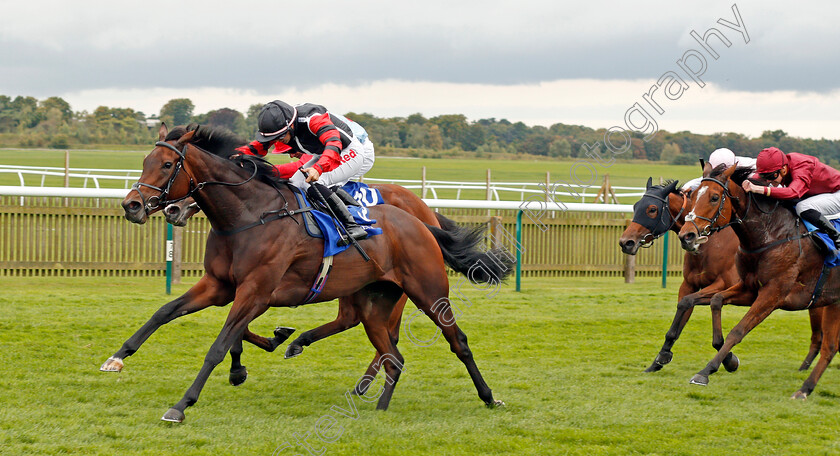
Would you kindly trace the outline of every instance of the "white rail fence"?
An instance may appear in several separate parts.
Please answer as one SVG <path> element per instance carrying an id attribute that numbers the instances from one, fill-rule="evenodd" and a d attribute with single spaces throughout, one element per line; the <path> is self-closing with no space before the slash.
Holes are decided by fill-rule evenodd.
<path id="1" fill-rule="evenodd" d="M 397 184 L 409 189 L 416 190 L 425 198 L 441 199 L 441 194 L 451 194 L 454 190 L 455 196 L 450 199 L 461 200 L 464 193 L 469 192 L 473 196 L 479 193 L 487 197 L 483 199 L 496 201 L 527 200 L 536 195 L 550 195 L 554 198 L 583 203 L 593 200 L 603 187 L 602 185 L 558 185 L 547 176 L 546 182 L 496 182 L 489 179 L 485 182 L 464 182 L 460 181 L 388 179 L 364 178 L 365 183 L 390 183 Z M 63 178 L 67 181 L 73 178 L 75 184 L 81 178 L 81 188 L 120 188 L 127 189 L 140 178 L 141 170 L 117 169 L 97 169 L 0 165 L 0 177 L 7 175 L 14 175 L 21 187 L 46 187 L 48 177 Z M 645 187 L 611 186 L 615 198 L 640 198 L 644 193 Z"/>

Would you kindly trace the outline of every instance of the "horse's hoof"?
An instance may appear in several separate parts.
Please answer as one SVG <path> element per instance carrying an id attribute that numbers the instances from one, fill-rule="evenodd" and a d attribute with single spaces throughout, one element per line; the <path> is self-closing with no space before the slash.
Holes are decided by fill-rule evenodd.
<path id="1" fill-rule="evenodd" d="M 303 352 L 303 347 L 294 343 L 293 343 L 288 346 L 283 358 L 287 359 L 295 357 L 299 355 Z"/>
<path id="2" fill-rule="evenodd" d="M 799 371 L 806 371 L 811 368 L 812 360 L 808 361 L 810 360 L 806 359 L 799 368 Z"/>
<path id="3" fill-rule="evenodd" d="M 244 365 L 237 369 L 232 369 L 229 375 L 229 381 L 232 386 L 238 386 L 246 381 L 248 372 Z"/>
<path id="4" fill-rule="evenodd" d="M 804 401 L 807 400 L 807 393 L 800 391 L 802 390 L 796 392 L 792 395 L 791 399 L 796 400 L 800 400 Z"/>
<path id="5" fill-rule="evenodd" d="M 169 422 L 180 423 L 185 419 L 184 413 L 174 408 L 170 408 L 163 416 L 161 420 Z"/>
<path id="6" fill-rule="evenodd" d="M 663 351 L 658 354 L 654 361 L 644 372 L 648 373 L 652 372 L 656 372 L 660 370 L 667 364 L 672 361 L 673 355 L 670 351 Z"/>
<path id="7" fill-rule="evenodd" d="M 495 408 L 504 407 L 505 405 L 505 403 L 503 401 L 499 400 L 493 400 L 493 402 L 492 403 L 488 403 L 485 405 L 489 408 Z"/>
<path id="8" fill-rule="evenodd" d="M 104 364 L 100 367 L 100 371 L 107 372 L 119 372 L 123 369 L 124 365 L 122 358 L 109 357 Z"/>
<path id="9" fill-rule="evenodd" d="M 701 374 L 697 374 L 690 380 L 690 384 L 700 385 L 703 386 L 707 386 L 709 382 L 709 377 Z"/>
<path id="10" fill-rule="evenodd" d="M 722 363 L 724 367 L 727 372 L 735 372 L 739 368 L 740 362 L 738 357 L 734 353 L 730 352 L 725 358 Z"/>
<path id="11" fill-rule="evenodd" d="M 296 330 L 295 328 L 287 327 L 277 327 L 274 331 L 274 338 L 277 343 L 280 344 L 286 341 Z"/>

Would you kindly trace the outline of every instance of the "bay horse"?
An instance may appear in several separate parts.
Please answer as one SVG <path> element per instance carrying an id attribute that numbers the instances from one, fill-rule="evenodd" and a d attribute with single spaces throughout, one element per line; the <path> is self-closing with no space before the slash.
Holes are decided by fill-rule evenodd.
<path id="1" fill-rule="evenodd" d="M 693 198 L 693 205 L 680 232 L 681 244 L 688 250 L 693 250 L 703 237 L 716 237 L 715 232 L 730 225 L 741 242 L 736 254 L 736 265 L 740 279 L 738 283 L 712 297 L 712 307 L 730 303 L 750 306 L 749 310 L 727 335 L 723 345 L 713 359 L 689 381 L 693 384 L 707 385 L 711 374 L 717 371 L 721 362 L 734 346 L 776 309 L 792 311 L 823 307 L 823 336 L 818 363 L 793 398 L 804 399 L 813 391 L 819 379 L 837 351 L 840 338 L 840 276 L 836 268 L 823 270 L 823 255 L 809 238 L 809 234 L 792 210 L 771 198 L 744 191 L 741 185 L 753 172 L 749 169 L 732 167 L 725 169 L 721 165 L 703 179 Z M 826 274 L 823 292 L 817 296 L 814 292 L 822 273 Z"/>
<path id="2" fill-rule="evenodd" d="M 295 307 L 304 303 L 322 259 L 323 244 L 312 240 L 295 218 L 301 212 L 286 181 L 277 178 L 269 162 L 250 156 L 227 159 L 231 151 L 207 151 L 192 144 L 196 131 L 168 131 L 162 124 L 154 149 L 145 157 L 141 177 L 122 203 L 126 218 L 135 223 L 145 223 L 149 214 L 171 202 L 191 196 L 199 203 L 214 230 L 220 233 L 236 232 L 208 245 L 209 255 L 204 258 L 212 264 L 215 252 L 231 249 L 220 258 L 232 258 L 227 270 L 205 275 L 188 293 L 199 294 L 188 307 L 182 303 L 164 305 L 150 321 L 171 319 L 176 314 L 234 300 L 232 307 L 197 376 L 180 401 L 164 414 L 163 421 L 182 422 L 186 408 L 195 404 L 210 374 L 236 342 L 241 340 L 249 323 L 271 307 Z M 359 241 L 371 260 L 367 262 L 352 248 L 335 255 L 332 278 L 313 302 L 329 301 L 339 297 L 349 297 L 373 346 L 381 356 L 387 379 L 378 396 L 377 409 L 386 410 L 405 361 L 388 333 L 388 321 L 394 306 L 403 293 L 439 327 L 454 353 L 465 366 L 482 400 L 489 408 L 504 404 L 494 399 L 475 362 L 465 335 L 456 322 L 448 300 L 448 279 L 444 266 L 444 259 L 453 269 L 470 277 L 483 276 L 486 281 L 505 278 L 511 271 L 510 265 L 497 262 L 476 247 L 477 243 L 425 224 L 397 207 L 381 205 L 367 209 L 384 233 Z M 479 263 L 483 269 L 476 273 Z"/>
<path id="3" fill-rule="evenodd" d="M 454 232 L 462 228 L 458 226 L 451 220 L 430 209 L 419 196 L 404 187 L 394 184 L 371 184 L 370 187 L 379 190 L 383 201 L 404 210 L 428 225 Z M 346 298 L 339 298 L 338 314 L 335 320 L 303 333 L 288 345 L 284 358 L 296 357 L 303 352 L 304 347 L 330 336 L 337 334 L 358 325 L 361 321 L 350 301 Z M 164 208 L 163 212 L 167 222 L 176 226 L 185 226 L 189 218 L 201 211 L 194 198 L 187 198 L 181 201 L 170 204 Z M 236 387 L 245 381 L 248 372 L 240 362 L 241 349 L 236 344 L 231 351 L 231 366 L 229 382 Z M 403 294 L 394 307 L 389 322 L 389 332 L 396 346 L 398 339 L 403 310 L 407 301 L 407 296 Z M 246 330 L 244 340 L 268 351 L 273 351 L 275 344 L 280 338 L 278 331 L 282 334 L 292 333 L 283 327 L 277 329 L 268 350 L 262 338 Z M 363 377 L 375 377 L 379 370 L 381 354 L 377 353 L 369 365 Z M 365 395 L 370 382 L 358 383 L 353 392 L 358 395 Z M 211 230 L 210 235 L 215 235 Z"/>
<path id="4" fill-rule="evenodd" d="M 709 305 L 713 295 L 735 285 L 740 279 L 736 269 L 734 252 L 741 243 L 731 227 L 726 227 L 694 251 L 685 253 L 683 267 L 683 281 L 679 288 L 677 310 L 671 326 L 666 334 L 664 344 L 653 362 L 644 372 L 659 371 L 672 360 L 673 354 L 671 349 L 687 323 L 696 305 Z M 678 235 L 684 223 L 689 196 L 678 189 L 678 182 L 670 181 L 655 187 L 649 177 L 645 194 L 634 206 L 634 215 L 632 221 L 619 238 L 619 244 L 624 254 L 635 255 L 640 248 L 650 247 L 654 241 L 670 230 Z M 809 351 L 799 369 L 807 371 L 819 351 L 822 338 L 821 320 L 821 309 L 809 309 L 812 333 Z M 723 344 L 720 313 L 722 309 L 713 307 L 713 346 L 717 351 Z M 737 370 L 740 360 L 731 352 L 723 361 L 724 368 L 730 372 Z"/>

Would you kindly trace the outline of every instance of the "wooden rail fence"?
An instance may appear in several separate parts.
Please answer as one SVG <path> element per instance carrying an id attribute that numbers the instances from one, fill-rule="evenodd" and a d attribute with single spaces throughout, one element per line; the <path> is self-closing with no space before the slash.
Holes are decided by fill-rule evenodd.
<path id="1" fill-rule="evenodd" d="M 155 215 L 144 225 L 136 225 L 125 220 L 118 201 L 111 199 L 0 196 L 0 276 L 164 276 L 166 226 L 162 216 Z M 627 223 L 627 215 L 617 214 L 568 212 L 552 214 L 550 218 L 542 220 L 543 228 L 524 217 L 522 239 L 522 270 L 525 277 L 607 276 L 624 276 L 628 258 L 618 249 L 617 240 Z M 204 245 L 210 225 L 200 212 L 178 233 L 181 275 L 195 278 L 203 273 Z M 489 219 L 487 209 L 442 209 L 441 212 L 459 223 L 474 225 L 487 224 L 491 219 L 496 226 L 492 227 L 501 242 L 513 252 L 515 248 L 516 211 L 492 210 Z M 662 264 L 662 242 L 658 241 L 654 248 L 642 250 L 635 260 L 635 275 L 658 275 Z M 670 237 L 668 267 L 670 275 L 681 275 L 683 253 L 675 236 Z M 272 242 L 268 239 L 259 242 Z"/>

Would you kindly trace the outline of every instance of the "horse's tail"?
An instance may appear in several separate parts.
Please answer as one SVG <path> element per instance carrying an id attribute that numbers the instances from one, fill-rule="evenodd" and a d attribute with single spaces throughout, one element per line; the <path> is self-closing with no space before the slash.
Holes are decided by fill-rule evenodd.
<path id="1" fill-rule="evenodd" d="M 477 283 L 483 283 L 502 282 L 511 272 L 515 261 L 509 252 L 502 247 L 488 250 L 482 250 L 478 247 L 484 242 L 486 228 L 482 226 L 471 228 L 458 225 L 453 221 L 436 213 L 441 228 L 426 225 L 435 238 L 441 250 L 445 263 L 452 269 Z"/>

